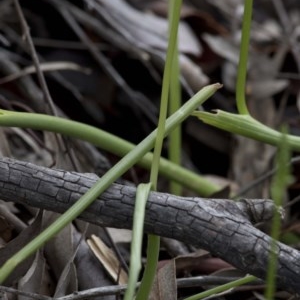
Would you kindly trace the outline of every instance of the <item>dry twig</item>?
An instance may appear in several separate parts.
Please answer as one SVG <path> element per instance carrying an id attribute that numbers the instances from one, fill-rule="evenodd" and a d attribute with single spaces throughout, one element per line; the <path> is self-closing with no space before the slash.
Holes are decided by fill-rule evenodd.
<path id="1" fill-rule="evenodd" d="M 269 220 L 272 216 L 274 206 L 271 200 L 263 199 L 234 201 L 223 199 L 185 198 L 168 194 L 152 192 L 148 200 L 145 222 L 145 232 L 172 238 L 203 248 L 220 257 L 238 268 L 263 279 L 265 279 L 272 239 L 266 234 L 254 227 L 251 222 L 259 222 Z M 67 209 L 96 182 L 97 176 L 93 174 L 83 174 L 45 168 L 28 163 L 2 157 L 0 161 L 0 172 L 1 198 L 6 201 L 12 201 L 58 212 L 63 212 Z M 132 187 L 114 184 L 80 216 L 84 220 L 102 226 L 121 228 L 131 228 L 136 189 Z M 282 289 L 300 293 L 300 252 L 277 241 L 276 246 L 278 257 L 277 282 Z"/>

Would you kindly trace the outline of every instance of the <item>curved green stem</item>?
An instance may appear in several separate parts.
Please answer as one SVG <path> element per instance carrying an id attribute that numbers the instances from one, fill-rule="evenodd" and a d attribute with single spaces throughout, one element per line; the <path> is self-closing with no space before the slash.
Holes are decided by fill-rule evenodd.
<path id="1" fill-rule="evenodd" d="M 73 121 L 51 116 L 40 114 L 13 112 L 4 110 L 0 110 L 0 126 L 11 127 L 29 128 L 39 130 L 51 131 L 86 141 L 91 143 L 99 147 L 118 156 L 123 157 L 137 146 L 122 139 L 95 127 Z M 181 184 L 203 196 L 208 196 L 218 191 L 219 187 L 208 180 L 194 173 L 163 158 L 160 158 L 160 174 L 165 177 Z M 177 116 L 172 115 L 167 122 L 166 130 L 166 134 L 172 131 L 177 125 L 175 119 L 181 118 L 180 123 L 186 116 L 186 112 L 191 110 L 189 106 L 193 107 L 193 103 L 198 101 L 203 102 L 216 90 L 221 87 L 219 84 L 206 87 L 199 92 L 194 96 L 177 112 Z M 138 161 L 139 165 L 147 169 L 151 168 L 152 161 L 153 157 L 153 153 L 148 153 Z M 155 130 L 151 135 L 152 139 L 156 134 Z"/>
<path id="2" fill-rule="evenodd" d="M 78 201 L 37 237 L 9 259 L 0 269 L 0 284 L 4 281 L 19 263 L 32 254 L 56 234 L 77 217 L 118 178 L 123 175 L 126 171 L 139 161 L 153 146 L 156 134 L 156 129 L 116 164 L 89 189 Z M 84 140 L 97 143 L 97 137 L 99 133 L 96 128 L 89 126 L 55 117 L 49 116 L 26 113 L 18 113 L 0 110 L 0 125 L 27 127 L 34 129 L 46 130 L 64 134 L 74 137 L 82 138 Z M 166 134 L 176 127 L 177 123 L 183 121 L 199 104 L 209 98 L 221 85 L 216 84 L 205 87 L 199 92 L 178 111 L 168 119 L 166 127 Z"/>
<path id="3" fill-rule="evenodd" d="M 259 122 L 249 115 L 241 115 L 229 113 L 221 110 L 216 110 L 216 113 L 201 112 L 199 111 L 194 112 L 193 115 L 198 117 L 203 122 L 213 126 L 227 131 L 233 133 L 241 135 L 247 137 L 269 144 L 276 146 L 280 145 L 282 138 L 282 134 L 279 132 Z M 291 150 L 300 151 L 300 137 L 291 135 L 287 135 L 286 140 Z"/>

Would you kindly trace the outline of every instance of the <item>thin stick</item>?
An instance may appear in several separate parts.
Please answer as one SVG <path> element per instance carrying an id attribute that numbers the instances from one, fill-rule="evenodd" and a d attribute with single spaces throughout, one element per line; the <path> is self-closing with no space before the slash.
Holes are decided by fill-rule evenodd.
<path id="1" fill-rule="evenodd" d="M 14 2 L 16 9 L 17 13 L 19 17 L 23 32 L 23 34 L 26 39 L 28 43 L 29 48 L 37 74 L 38 79 L 44 96 L 45 101 L 49 106 L 50 111 L 54 116 L 58 116 L 57 115 L 56 109 L 51 96 L 47 85 L 45 79 L 43 72 L 41 71 L 39 59 L 32 40 L 29 27 L 23 13 L 22 9 L 18 0 L 14 0 Z"/>

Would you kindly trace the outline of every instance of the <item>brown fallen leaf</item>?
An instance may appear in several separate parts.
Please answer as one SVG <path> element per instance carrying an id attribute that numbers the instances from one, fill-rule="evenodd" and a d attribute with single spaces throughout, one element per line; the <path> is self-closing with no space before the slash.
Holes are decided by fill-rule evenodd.
<path id="1" fill-rule="evenodd" d="M 127 274 L 126 273 L 120 266 L 120 264 L 113 251 L 104 244 L 98 236 L 92 235 L 90 239 L 87 240 L 87 242 L 93 252 L 98 259 L 112 278 L 113 278 L 113 280 L 119 284 L 127 284 L 128 278 Z"/>

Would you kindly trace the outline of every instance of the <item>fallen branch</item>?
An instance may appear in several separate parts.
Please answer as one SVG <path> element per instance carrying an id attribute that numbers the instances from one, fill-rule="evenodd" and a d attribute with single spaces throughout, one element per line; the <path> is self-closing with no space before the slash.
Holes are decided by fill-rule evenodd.
<path id="1" fill-rule="evenodd" d="M 267 235 L 253 226 L 251 222 L 255 223 L 270 220 L 274 208 L 273 201 L 265 199 L 241 200 L 237 202 L 225 199 L 185 198 L 163 193 L 152 192 L 148 200 L 145 222 L 145 232 L 176 239 L 200 247 L 225 260 L 238 268 L 263 279 L 265 278 L 271 242 L 271 238 Z M 0 158 L 0 181 L 1 199 L 62 213 L 68 209 L 90 187 L 95 183 L 98 177 L 93 174 L 84 174 L 46 168 L 8 158 Z M 132 224 L 132 217 L 136 190 L 132 187 L 114 184 L 79 217 L 88 222 L 103 226 L 131 229 Z M 278 259 L 277 282 L 282 289 L 300 293 L 300 252 L 279 242 L 277 243 Z"/>

